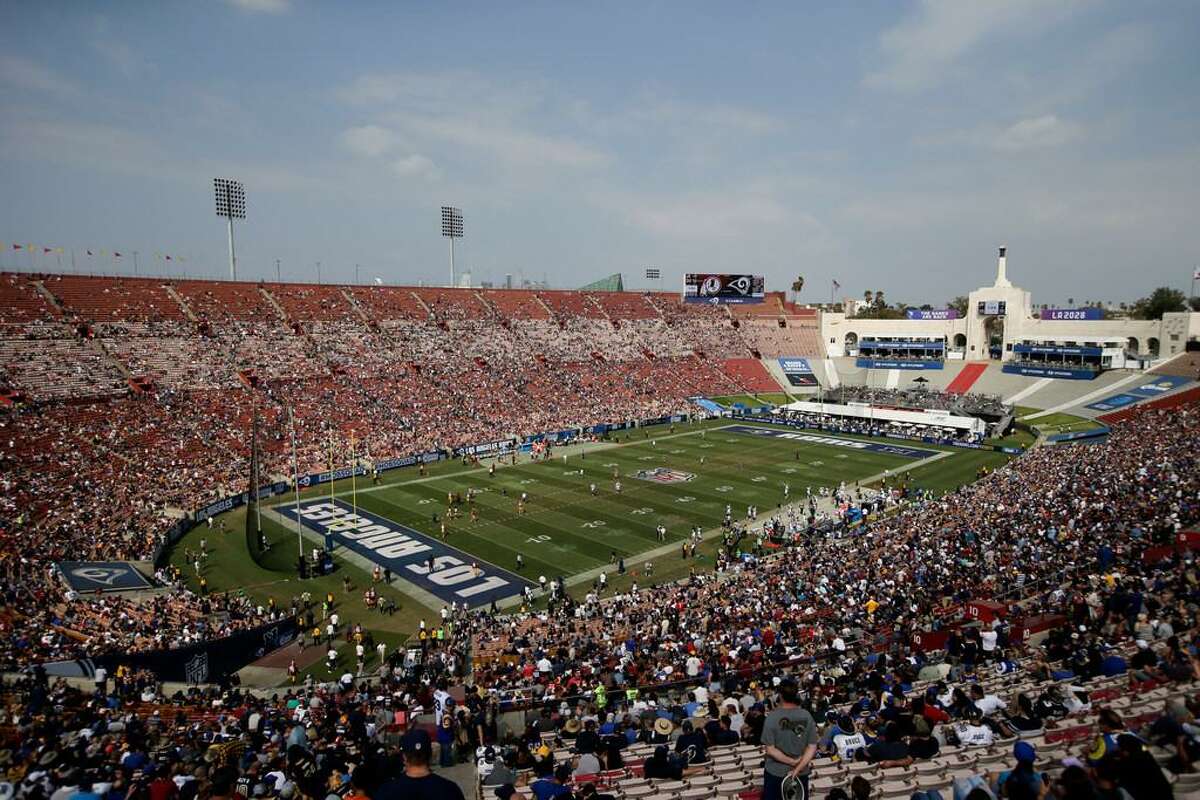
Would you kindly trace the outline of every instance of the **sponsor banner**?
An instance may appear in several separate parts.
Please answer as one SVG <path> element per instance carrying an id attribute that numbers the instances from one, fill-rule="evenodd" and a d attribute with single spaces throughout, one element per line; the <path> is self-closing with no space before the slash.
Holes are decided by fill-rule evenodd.
<path id="1" fill-rule="evenodd" d="M 375 465 L 381 472 L 404 467 L 413 466 L 419 463 L 430 463 L 438 461 L 442 459 L 444 455 L 441 451 L 431 451 L 418 455 L 396 458 L 386 459 L 375 462 Z"/>
<path id="2" fill-rule="evenodd" d="M 960 318 L 957 309 L 935 309 L 931 310 L 907 309 L 906 314 L 907 319 L 912 320 L 936 321 L 953 320 Z"/>
<path id="3" fill-rule="evenodd" d="M 206 506 L 196 512 L 194 516 L 195 520 L 202 521 L 208 518 L 225 512 L 242 505 L 246 502 L 247 497 L 247 493 L 224 498 Z"/>
<path id="4" fill-rule="evenodd" d="M 1117 410 L 1141 401 L 1144 397 L 1121 393 L 1090 404 L 1084 407 L 1090 409 L 1108 412 Z"/>
<path id="5" fill-rule="evenodd" d="M 813 372 L 810 362 L 807 358 L 800 358 L 782 357 L 777 359 L 782 371 L 786 373 L 809 374 Z"/>
<path id="6" fill-rule="evenodd" d="M 299 484 L 302 489 L 307 487 L 338 480 L 349 478 L 353 475 L 364 476 L 370 473 L 366 466 L 357 465 L 353 467 L 348 466 L 329 471 L 325 471 L 300 477 Z"/>
<path id="7" fill-rule="evenodd" d="M 1004 364 L 1002 371 L 1006 373 L 1042 377 L 1059 378 L 1077 380 L 1093 380 L 1098 373 L 1093 370 L 1076 370 L 1057 367 L 1048 367 L 1014 364 Z"/>
<path id="8" fill-rule="evenodd" d="M 944 368 L 942 359 L 914 360 L 877 359 L 859 357 L 856 361 L 856 366 L 861 368 L 878 369 L 923 370 L 939 370 Z"/>
<path id="9" fill-rule="evenodd" d="M 1109 432 L 1109 428 L 1103 427 L 1082 431 L 1066 432 L 1054 434 L 1047 437 L 1047 442 L 1054 443 L 1059 443 L 1102 438 L 1106 436 Z"/>
<path id="10" fill-rule="evenodd" d="M 761 437 L 765 437 L 848 448 L 862 451 L 884 453 L 914 459 L 921 459 L 936 455 L 938 451 L 867 441 L 855 440 L 816 434 L 800 433 L 787 430 L 779 430 L 742 425 L 729 425 L 719 429 L 723 431 Z"/>
<path id="11" fill-rule="evenodd" d="M 684 301 L 691 303 L 734 304 L 759 303 L 764 302 L 765 292 L 765 278 L 760 275 L 738 274 L 696 274 L 690 273 L 685 276 Z"/>
<path id="12" fill-rule="evenodd" d="M 323 537 L 330 535 L 338 545 L 349 549 L 425 590 L 448 603 L 453 601 L 478 607 L 520 593 L 528 582 L 515 574 L 486 563 L 479 563 L 478 558 L 406 526 L 360 509 L 356 515 L 350 505 L 340 500 L 316 499 L 300 503 L 299 518 L 305 527 Z M 292 521 L 296 518 L 296 507 L 288 506 L 274 509 Z M 429 563 L 432 558 L 434 568 L 430 572 Z"/>
<path id="13" fill-rule="evenodd" d="M 1145 397 L 1157 397 L 1189 383 L 1190 379 L 1182 376 L 1163 375 L 1155 376 L 1153 380 L 1133 388 L 1126 389 L 1128 393 Z"/>
<path id="14" fill-rule="evenodd" d="M 798 387 L 810 387 L 818 385 L 817 379 L 813 373 L 809 360 L 805 358 L 781 357 L 778 362 L 790 385 Z"/>
<path id="15" fill-rule="evenodd" d="M 123 652 L 96 656 L 86 659 L 48 663 L 43 665 L 50 676 L 93 677 L 97 669 L 102 666 L 112 675 L 120 664 L 136 670 L 149 670 L 160 680 L 193 684 L 219 682 L 248 664 L 291 642 L 299 632 L 295 618 L 288 618 L 255 629 L 239 632 L 227 637 L 176 649 L 134 653 Z"/>
<path id="16" fill-rule="evenodd" d="M 1095 347 L 1062 346 L 1042 345 L 1015 344 L 1012 352 L 1054 355 L 1099 356 L 1103 353 L 1102 348 Z"/>
<path id="17" fill-rule="evenodd" d="M 464 455 L 487 455 L 511 452 L 518 444 L 513 440 L 509 439 L 476 444 L 455 448 L 453 452 L 455 457 L 460 457 Z"/>
<path id="18" fill-rule="evenodd" d="M 859 341 L 859 349 L 886 349 L 944 351 L 945 346 L 944 342 L 909 342 L 898 340 L 877 340 L 865 339 Z"/>
<path id="19" fill-rule="evenodd" d="M 73 590 L 80 592 L 100 592 L 123 591 L 152 588 L 149 580 L 136 569 L 132 562 L 120 561 L 63 561 L 56 564 L 63 577 Z"/>
<path id="20" fill-rule="evenodd" d="M 1075 309 L 1043 309 L 1040 313 L 1040 319 L 1045 320 L 1092 321 L 1105 319 L 1103 309 L 1092 307 Z"/>

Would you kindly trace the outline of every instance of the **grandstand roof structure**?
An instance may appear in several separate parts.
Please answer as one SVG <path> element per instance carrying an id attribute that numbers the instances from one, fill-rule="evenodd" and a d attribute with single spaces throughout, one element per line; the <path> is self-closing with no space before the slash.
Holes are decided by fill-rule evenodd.
<path id="1" fill-rule="evenodd" d="M 588 284 L 584 286 L 580 287 L 580 291 L 594 291 L 619 292 L 624 291 L 622 274 L 618 272 Z"/>

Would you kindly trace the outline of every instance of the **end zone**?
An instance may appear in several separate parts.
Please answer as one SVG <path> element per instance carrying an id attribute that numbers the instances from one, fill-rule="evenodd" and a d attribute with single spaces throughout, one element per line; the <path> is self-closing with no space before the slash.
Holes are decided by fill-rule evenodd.
<path id="1" fill-rule="evenodd" d="M 299 503 L 299 518 L 304 527 L 345 547 L 369 561 L 391 570 L 394 576 L 410 582 L 446 603 L 455 602 L 478 606 L 520 594 L 530 582 L 519 576 L 399 523 L 361 509 L 356 514 L 351 505 L 341 500 L 315 499 Z M 294 524 L 297 518 L 297 505 L 278 505 L 272 509 Z M 428 565 L 432 558 L 433 571 Z"/>

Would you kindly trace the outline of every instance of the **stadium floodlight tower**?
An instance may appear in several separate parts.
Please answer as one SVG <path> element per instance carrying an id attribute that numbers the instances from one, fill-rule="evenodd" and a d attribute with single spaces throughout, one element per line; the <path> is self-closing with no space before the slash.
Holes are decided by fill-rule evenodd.
<path id="1" fill-rule="evenodd" d="M 449 239 L 450 269 L 450 286 L 454 287 L 456 278 L 455 271 L 454 242 L 456 238 L 463 238 L 464 234 L 462 210 L 457 208 L 448 206 L 441 206 L 442 235 Z"/>
<path id="2" fill-rule="evenodd" d="M 214 178 L 215 206 L 217 216 L 226 218 L 228 226 L 228 239 L 230 276 L 231 280 L 236 280 L 236 261 L 233 232 L 233 219 L 246 219 L 245 195 L 243 184 L 237 180 L 225 178 Z"/>

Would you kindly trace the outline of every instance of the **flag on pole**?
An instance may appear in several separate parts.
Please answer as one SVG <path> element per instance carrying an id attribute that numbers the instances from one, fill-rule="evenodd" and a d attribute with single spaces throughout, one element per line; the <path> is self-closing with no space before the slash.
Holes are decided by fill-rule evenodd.
<path id="1" fill-rule="evenodd" d="M 53 248 L 46 247 L 42 247 L 43 253 L 48 253 L 55 252 Z"/>
<path id="2" fill-rule="evenodd" d="M 23 249 L 23 246 L 19 244 L 15 243 L 11 247 L 15 250 L 19 250 Z"/>
<path id="3" fill-rule="evenodd" d="M 1200 280 L 1200 268 L 1196 268 L 1194 272 L 1193 279 L 1194 280 Z"/>
<path id="4" fill-rule="evenodd" d="M 841 285 L 835 278 L 832 282 L 833 290 L 836 291 L 840 289 Z"/>
<path id="5" fill-rule="evenodd" d="M 86 252 L 88 256 L 94 256 L 94 254 L 92 250 L 91 249 L 87 249 Z"/>
<path id="6" fill-rule="evenodd" d="M 115 251 L 111 254 L 116 258 L 120 258 L 122 257 L 121 253 Z"/>

